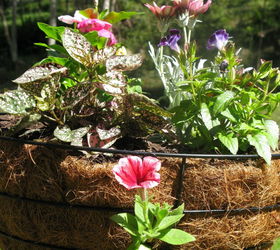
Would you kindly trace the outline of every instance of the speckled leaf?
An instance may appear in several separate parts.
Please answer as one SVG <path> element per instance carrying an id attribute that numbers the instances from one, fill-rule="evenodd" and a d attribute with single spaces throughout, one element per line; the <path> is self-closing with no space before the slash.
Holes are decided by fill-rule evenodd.
<path id="1" fill-rule="evenodd" d="M 103 63 L 108 59 L 113 56 L 116 52 L 116 48 L 114 47 L 105 47 L 105 48 L 98 50 L 97 51 L 93 53 L 92 58 L 92 59 L 95 64 Z"/>
<path id="2" fill-rule="evenodd" d="M 76 142 L 80 139 L 87 134 L 90 128 L 89 127 L 85 127 L 79 128 L 75 130 L 71 130 L 68 126 L 65 126 L 61 128 L 57 127 L 54 132 L 54 136 L 60 140 L 66 142 Z"/>
<path id="3" fill-rule="evenodd" d="M 127 55 L 114 56 L 107 60 L 106 63 L 106 67 L 108 72 L 112 70 L 119 71 L 129 71 L 134 70 L 141 66 L 141 65 L 143 62 L 143 57 L 139 54 L 134 54 L 136 55 L 132 55 L 126 56 Z"/>
<path id="4" fill-rule="evenodd" d="M 98 134 L 100 139 L 103 140 L 107 140 L 114 137 L 119 136 L 121 132 L 119 128 L 114 127 L 108 130 L 102 129 L 97 127 L 96 130 Z"/>
<path id="5" fill-rule="evenodd" d="M 120 72 L 115 71 L 111 71 L 109 72 L 108 72 L 101 78 L 102 80 L 103 81 L 97 84 L 96 84 L 98 88 L 102 89 L 111 94 L 120 94 L 124 91 L 122 89 L 125 85 L 126 87 L 126 80 L 122 73 Z"/>
<path id="6" fill-rule="evenodd" d="M 38 82 L 45 81 L 51 79 L 54 75 L 58 75 L 65 74 L 67 70 L 67 68 L 57 64 L 48 63 L 48 64 L 41 65 L 37 66 L 31 68 L 25 72 L 21 76 L 14 80 L 12 81 L 15 83 L 22 85 L 28 83 Z"/>
<path id="7" fill-rule="evenodd" d="M 24 114 L 28 113 L 28 111 L 36 106 L 36 103 L 34 98 L 24 91 L 23 91 L 19 89 L 17 90 L 9 91 L 4 93 L 0 95 L 0 111 L 3 112 L 11 114 Z"/>
<path id="8" fill-rule="evenodd" d="M 22 75 L 13 81 L 14 82 L 20 85 L 22 89 L 26 90 L 28 92 L 37 96 L 40 96 L 42 90 L 44 85 L 49 82 L 54 81 L 58 81 L 60 78 L 60 76 L 66 74 L 67 70 L 67 68 L 60 65 L 51 63 L 46 63 L 48 64 L 45 64 L 33 67 L 28 70 Z"/>
<path id="9" fill-rule="evenodd" d="M 92 131 L 88 135 L 87 141 L 88 139 L 88 144 L 90 147 L 103 148 L 110 148 L 120 136 L 121 132 L 119 128 L 115 128 L 115 127 L 108 130 L 103 129 L 96 127 L 96 129 Z"/>
<path id="10" fill-rule="evenodd" d="M 89 67 L 93 65 L 93 60 L 92 56 L 93 52 L 93 48 L 89 41 L 81 34 L 75 32 L 68 28 L 66 28 L 62 36 L 62 42 L 64 47 L 72 58 L 82 64 L 88 67 Z"/>
<path id="11" fill-rule="evenodd" d="M 63 107 L 66 108 L 71 108 L 75 106 L 79 103 L 85 100 L 89 95 L 92 88 L 92 84 L 88 83 L 80 83 L 68 89 L 65 94 L 63 100 Z"/>

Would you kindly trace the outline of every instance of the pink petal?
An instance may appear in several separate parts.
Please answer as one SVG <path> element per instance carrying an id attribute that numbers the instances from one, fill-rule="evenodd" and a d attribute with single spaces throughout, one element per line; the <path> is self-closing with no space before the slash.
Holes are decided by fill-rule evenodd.
<path id="1" fill-rule="evenodd" d="M 109 40 L 109 41 L 108 45 L 111 46 L 117 43 L 117 41 L 113 33 L 110 31 L 103 29 L 99 31 L 98 30 L 98 35 L 102 37 L 108 38 Z"/>
<path id="2" fill-rule="evenodd" d="M 121 158 L 118 163 L 113 169 L 113 173 L 114 173 L 116 178 L 119 183 L 129 189 L 140 187 L 137 182 L 137 177 L 138 169 L 139 165 L 143 165 L 142 164 L 141 158 L 140 158 L 136 156 L 129 156 L 125 158 Z"/>
<path id="3" fill-rule="evenodd" d="M 148 168 L 154 171 L 159 171 L 161 167 L 161 164 L 160 160 L 156 159 L 158 158 L 148 156 L 143 159 L 143 164 L 145 168 Z"/>
<path id="4" fill-rule="evenodd" d="M 80 14 L 79 10 L 76 10 L 74 14 L 74 18 L 75 22 L 79 22 L 78 23 L 88 19 L 88 18 L 81 14 Z"/>
<path id="5" fill-rule="evenodd" d="M 61 15 L 63 16 L 59 16 L 58 19 L 58 20 L 67 24 L 73 24 L 74 22 L 74 18 L 72 16 L 68 15 Z"/>

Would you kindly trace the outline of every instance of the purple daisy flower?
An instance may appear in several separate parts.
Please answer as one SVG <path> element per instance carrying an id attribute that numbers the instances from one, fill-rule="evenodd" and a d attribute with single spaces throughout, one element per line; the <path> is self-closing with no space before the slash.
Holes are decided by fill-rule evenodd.
<path id="1" fill-rule="evenodd" d="M 159 44 L 157 45 L 160 46 L 168 46 L 173 50 L 174 50 L 179 53 L 180 52 L 180 48 L 177 43 L 180 39 L 181 38 L 180 31 L 176 29 L 172 29 L 169 31 L 169 35 L 166 36 L 161 39 Z"/>
<path id="2" fill-rule="evenodd" d="M 222 29 L 213 33 L 209 39 L 207 45 L 207 49 L 209 49 L 209 50 L 214 48 L 218 48 L 218 50 L 222 50 L 226 45 L 229 39 L 229 34 L 225 31 L 227 30 Z"/>

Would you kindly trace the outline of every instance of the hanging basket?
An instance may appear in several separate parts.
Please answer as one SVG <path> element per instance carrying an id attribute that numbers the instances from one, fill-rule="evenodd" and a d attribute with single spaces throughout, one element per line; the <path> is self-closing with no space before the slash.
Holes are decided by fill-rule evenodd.
<path id="1" fill-rule="evenodd" d="M 85 148 L 20 140 L 1 136 L 0 145 L 0 246 L 3 250 L 10 249 L 33 250 L 54 249 L 109 249 L 124 249 L 129 245 L 130 237 L 125 231 L 108 218 L 112 215 L 124 211 L 133 211 L 134 191 L 129 191 L 117 183 L 112 174 L 112 168 L 120 158 L 129 155 L 150 155 L 157 156 L 162 162 L 160 185 L 150 190 L 153 196 L 154 202 L 166 202 L 175 206 L 185 202 L 185 216 L 180 222 L 178 227 L 194 235 L 197 240 L 190 244 L 174 247 L 170 247 L 159 242 L 154 242 L 158 249 L 242 249 L 257 246 L 264 247 L 280 235 L 280 154 L 274 154 L 271 166 L 267 166 L 262 159 L 255 155 L 234 156 L 230 155 L 197 155 L 153 153 Z M 97 151 L 101 152 L 101 156 L 93 161 L 79 154 L 77 150 Z M 103 153 L 110 153 L 114 155 L 112 162 L 104 162 Z"/>

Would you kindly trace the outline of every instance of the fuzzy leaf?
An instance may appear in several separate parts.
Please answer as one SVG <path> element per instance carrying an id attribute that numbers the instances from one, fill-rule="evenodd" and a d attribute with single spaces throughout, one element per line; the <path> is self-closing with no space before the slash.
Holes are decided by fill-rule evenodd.
<path id="1" fill-rule="evenodd" d="M 184 217 L 184 214 L 180 214 L 178 215 L 174 215 L 168 216 L 162 219 L 162 220 L 158 226 L 158 230 L 160 231 L 166 229 L 171 226 L 179 222 L 182 217 Z"/>
<path id="2" fill-rule="evenodd" d="M 3 112 L 11 114 L 24 114 L 28 113 L 28 110 L 34 108 L 36 105 L 35 99 L 27 93 L 26 92 L 19 89 L 18 90 L 14 90 L 6 92 L 2 94 L 0 94 L 0 111 Z"/>
<path id="3" fill-rule="evenodd" d="M 119 213 L 121 214 L 117 214 L 110 217 L 110 219 L 117 223 L 119 225 L 123 227 L 126 231 L 132 235 L 137 236 L 137 231 L 138 233 L 137 226 L 137 222 L 136 217 L 128 213 Z"/>
<path id="4" fill-rule="evenodd" d="M 112 70 L 117 71 L 131 71 L 136 69 L 141 66 L 141 65 L 143 62 L 143 58 L 140 54 L 137 54 L 133 55 L 128 55 L 130 56 L 122 55 L 112 57 L 106 61 L 106 68 L 108 72 Z"/>
<path id="5" fill-rule="evenodd" d="M 86 66 L 87 67 L 89 67 L 93 65 L 93 60 L 92 56 L 93 52 L 93 48 L 91 44 L 82 34 L 75 32 L 68 28 L 64 28 L 66 29 L 62 35 L 62 43 L 64 47 L 72 58 L 78 62 Z"/>
<path id="6" fill-rule="evenodd" d="M 196 240 L 195 237 L 190 234 L 178 229 L 172 229 L 168 230 L 163 234 L 162 234 L 158 237 L 157 238 L 172 245 L 180 245 L 188 243 Z"/>
<path id="7" fill-rule="evenodd" d="M 215 115 L 219 113 L 224 110 L 224 108 L 228 103 L 230 101 L 235 97 L 235 93 L 231 91 L 227 91 L 223 93 L 218 96 L 216 102 L 215 102 L 213 110 Z"/>
<path id="8" fill-rule="evenodd" d="M 177 208 L 172 210 L 170 213 L 170 215 L 178 215 L 183 214 L 184 210 L 184 203 L 182 204 L 178 207 Z"/>
<path id="9" fill-rule="evenodd" d="M 225 134 L 219 133 L 218 136 L 219 139 L 222 143 L 232 154 L 236 154 L 238 150 L 239 146 L 238 145 L 238 140 L 236 136 L 235 138 L 233 133 L 229 134 Z"/>
<path id="10" fill-rule="evenodd" d="M 271 154 L 270 147 L 268 143 L 267 139 L 265 135 L 261 133 L 254 135 L 247 135 L 247 138 L 250 144 L 251 145 L 255 147 L 259 156 L 261 156 L 270 166 L 271 160 Z"/>
<path id="11" fill-rule="evenodd" d="M 279 134 L 279 129 L 278 125 L 275 121 L 271 120 L 266 120 L 264 123 L 265 127 L 267 131 L 266 137 L 268 141 L 270 146 L 271 146 L 272 150 L 276 150 L 278 148 Z"/>
<path id="12" fill-rule="evenodd" d="M 75 142 L 87 134 L 89 130 L 89 127 L 85 127 L 74 130 L 72 130 L 67 126 L 65 126 L 61 128 L 57 127 L 54 131 L 54 136 L 60 140 L 66 142 Z"/>

